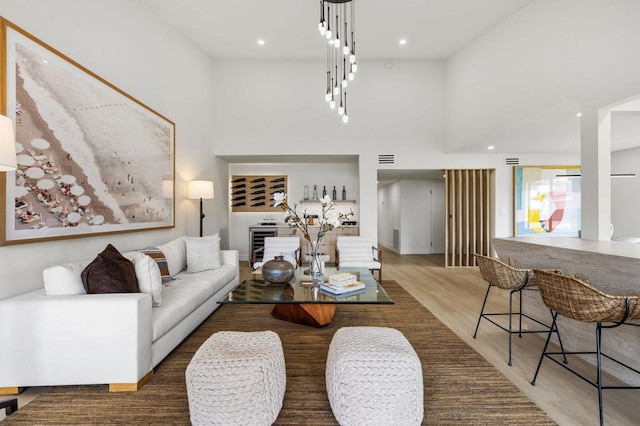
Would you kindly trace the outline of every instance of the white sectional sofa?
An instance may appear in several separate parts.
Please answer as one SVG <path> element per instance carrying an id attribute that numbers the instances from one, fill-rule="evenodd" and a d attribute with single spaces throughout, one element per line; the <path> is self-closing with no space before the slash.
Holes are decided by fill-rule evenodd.
<path id="1" fill-rule="evenodd" d="M 152 307 L 152 296 L 144 293 L 81 294 L 77 287 L 81 272 L 90 261 L 57 266 L 70 278 L 64 283 L 48 285 L 45 273 L 45 288 L 0 301 L 0 322 L 3 326 L 0 350 L 0 394 L 17 393 L 20 387 L 37 386 L 92 384 L 110 384 L 110 391 L 135 391 L 152 377 L 154 367 L 163 359 L 219 306 L 217 302 L 239 283 L 239 256 L 236 250 L 220 250 L 220 267 L 195 273 L 187 273 L 186 237 L 181 237 L 159 247 L 166 256 L 169 272 L 174 279 L 165 283 L 162 289 L 162 305 Z M 132 258 L 137 252 L 123 253 L 128 258 Z"/>

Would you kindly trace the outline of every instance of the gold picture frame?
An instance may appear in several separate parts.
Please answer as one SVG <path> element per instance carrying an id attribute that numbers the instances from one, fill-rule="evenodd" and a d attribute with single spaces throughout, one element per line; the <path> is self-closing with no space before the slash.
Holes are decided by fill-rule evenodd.
<path id="1" fill-rule="evenodd" d="M 0 175 L 0 199 L 5 209 L 0 226 L 0 245 L 16 244 L 175 227 L 175 123 L 84 67 L 5 19 L 0 17 L 0 82 L 2 89 L 1 112 L 13 120 L 15 127 L 18 170 Z"/>

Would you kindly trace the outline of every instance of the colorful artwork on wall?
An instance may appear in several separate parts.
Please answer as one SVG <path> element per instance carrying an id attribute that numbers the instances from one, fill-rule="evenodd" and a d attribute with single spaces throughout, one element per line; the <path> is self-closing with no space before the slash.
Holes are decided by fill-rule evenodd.
<path id="1" fill-rule="evenodd" d="M 174 123 L 90 71 L 6 20 L 0 18 L 2 41 L 2 112 L 15 121 L 18 170 L 7 174 L 0 186 L 0 196 L 6 212 L 2 216 L 0 243 L 11 244 L 112 233 L 174 227 Z"/>
<path id="2" fill-rule="evenodd" d="M 514 168 L 514 236 L 565 236 L 577 237 L 581 228 L 581 183 L 579 166 L 524 166 Z"/>

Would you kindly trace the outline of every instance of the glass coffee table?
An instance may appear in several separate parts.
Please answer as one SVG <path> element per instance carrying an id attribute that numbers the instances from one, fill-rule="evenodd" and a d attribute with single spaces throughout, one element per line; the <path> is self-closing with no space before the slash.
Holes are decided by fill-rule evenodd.
<path id="1" fill-rule="evenodd" d="M 394 303 L 388 295 L 382 285 L 377 282 L 369 270 L 356 268 L 342 268 L 338 271 L 330 266 L 325 269 L 325 282 L 331 274 L 347 272 L 357 275 L 358 281 L 365 283 L 364 289 L 337 295 L 311 286 L 311 277 L 304 274 L 305 267 L 298 267 L 293 278 L 289 283 L 275 284 L 265 281 L 259 272 L 255 271 L 218 303 L 231 305 L 236 304 L 275 304 L 271 314 L 278 319 L 314 327 L 322 327 L 331 323 L 338 304 L 371 304 L 390 305 Z"/>

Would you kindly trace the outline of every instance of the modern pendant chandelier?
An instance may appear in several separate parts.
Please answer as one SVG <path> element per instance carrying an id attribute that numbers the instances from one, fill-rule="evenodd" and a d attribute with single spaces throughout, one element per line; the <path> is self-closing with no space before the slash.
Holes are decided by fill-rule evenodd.
<path id="1" fill-rule="evenodd" d="M 349 119 L 347 108 L 347 88 L 350 82 L 354 80 L 357 69 L 357 64 L 355 50 L 355 13 L 354 0 L 320 0 L 320 20 L 318 27 L 321 35 L 328 39 L 327 52 L 327 84 L 325 99 L 331 109 L 336 109 L 343 122 L 347 123 Z"/>

